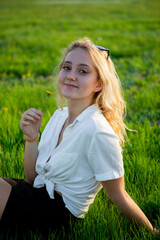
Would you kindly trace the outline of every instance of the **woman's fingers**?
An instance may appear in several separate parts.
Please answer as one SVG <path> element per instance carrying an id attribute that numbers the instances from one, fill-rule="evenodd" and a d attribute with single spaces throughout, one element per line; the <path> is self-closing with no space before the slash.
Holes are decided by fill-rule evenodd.
<path id="1" fill-rule="evenodd" d="M 32 108 L 28 110 L 36 114 L 41 117 L 42 116 L 42 112 L 34 108 Z"/>
<path id="2" fill-rule="evenodd" d="M 42 112 L 40 112 L 40 111 L 33 108 L 32 108 L 28 110 L 22 115 L 22 117 L 20 123 L 20 127 L 25 135 L 26 135 L 28 139 L 34 139 L 37 135 L 41 126 L 42 118 Z"/>
<path id="3" fill-rule="evenodd" d="M 38 120 L 40 120 L 42 116 L 42 113 L 40 111 L 33 108 L 32 108 L 28 110 L 22 115 L 22 119 L 25 120 L 27 120 L 35 122 Z"/>
<path id="4" fill-rule="evenodd" d="M 35 109 L 32 108 L 28 110 L 27 109 L 26 114 L 36 118 L 39 119 L 42 117 L 42 113 L 39 111 Z"/>
<path id="5" fill-rule="evenodd" d="M 23 119 L 25 120 L 29 120 L 30 121 L 35 122 L 40 119 L 39 117 L 35 116 L 33 116 L 33 117 L 27 114 L 28 115 L 24 115 Z"/>
<path id="6" fill-rule="evenodd" d="M 158 230 L 155 228 L 153 228 L 153 232 L 157 235 L 159 235 L 159 230 Z"/>
<path id="7" fill-rule="evenodd" d="M 22 120 L 21 122 L 23 126 L 29 126 L 30 124 L 30 122 Z"/>

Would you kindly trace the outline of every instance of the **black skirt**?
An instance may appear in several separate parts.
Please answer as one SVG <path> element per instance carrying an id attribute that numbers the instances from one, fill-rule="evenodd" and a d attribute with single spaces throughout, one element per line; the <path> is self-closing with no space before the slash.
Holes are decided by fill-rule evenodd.
<path id="1" fill-rule="evenodd" d="M 66 208 L 62 198 L 55 190 L 54 195 L 54 199 L 50 198 L 47 191 L 46 192 L 46 187 L 40 188 L 35 188 L 24 180 L 19 180 L 19 181 L 8 179 L 7 183 L 8 181 L 12 185 L 12 189 L 4 211 L 0 223 L 0 230 L 9 229 L 15 229 L 15 226 L 20 226 L 20 230 L 25 228 L 33 230 L 37 228 L 43 231 L 47 231 L 50 229 L 55 230 L 59 229 L 59 230 L 63 228 L 67 232 L 69 225 L 70 222 L 74 222 L 77 218 L 71 214 L 71 212 Z"/>

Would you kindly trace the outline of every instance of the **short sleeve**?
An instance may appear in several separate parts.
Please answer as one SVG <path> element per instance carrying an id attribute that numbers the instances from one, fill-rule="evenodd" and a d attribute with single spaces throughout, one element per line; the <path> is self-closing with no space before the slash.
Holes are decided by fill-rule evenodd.
<path id="1" fill-rule="evenodd" d="M 89 163 L 94 173 L 95 177 L 97 181 L 103 181 L 115 179 L 122 177 L 124 174 L 123 161 L 122 156 L 122 152 L 121 148 L 119 144 L 119 139 L 117 135 L 115 134 L 103 132 L 97 132 L 99 133 L 95 133 L 90 146 L 88 158 Z"/>

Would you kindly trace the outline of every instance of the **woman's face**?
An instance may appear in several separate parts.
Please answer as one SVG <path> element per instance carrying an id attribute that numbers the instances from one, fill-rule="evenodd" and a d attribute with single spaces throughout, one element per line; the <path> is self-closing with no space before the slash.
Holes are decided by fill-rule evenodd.
<path id="1" fill-rule="evenodd" d="M 96 70 L 93 64 L 93 62 L 88 52 L 81 48 L 76 48 L 67 54 L 59 74 L 59 78 L 58 82 L 59 88 L 63 96 L 68 99 L 77 100 L 82 100 L 87 102 L 87 100 L 89 104 L 93 102 L 93 100 L 95 93 L 96 92 L 100 91 L 102 87 L 101 83 L 97 81 L 98 77 L 97 71 Z"/>

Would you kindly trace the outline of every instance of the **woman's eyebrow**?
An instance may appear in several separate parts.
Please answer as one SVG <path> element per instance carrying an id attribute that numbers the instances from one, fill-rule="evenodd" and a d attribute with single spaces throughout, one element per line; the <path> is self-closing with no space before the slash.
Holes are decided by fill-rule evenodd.
<path id="1" fill-rule="evenodd" d="M 67 63 L 72 64 L 72 62 L 68 61 L 64 61 L 64 63 Z"/>
<path id="2" fill-rule="evenodd" d="M 82 63 L 78 64 L 78 66 L 84 66 L 90 68 L 90 66 L 86 64 Z M 64 61 L 64 63 L 72 64 L 72 62 L 68 61 Z"/>
<path id="3" fill-rule="evenodd" d="M 90 68 L 90 66 L 86 64 L 79 64 L 79 66 L 84 66 Z"/>

